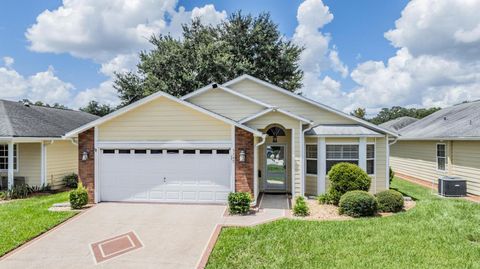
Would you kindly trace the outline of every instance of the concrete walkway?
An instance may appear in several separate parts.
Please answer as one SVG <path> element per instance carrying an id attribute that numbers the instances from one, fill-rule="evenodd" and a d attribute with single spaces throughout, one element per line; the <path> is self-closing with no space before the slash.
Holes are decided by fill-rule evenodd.
<path id="1" fill-rule="evenodd" d="M 222 226 L 252 226 L 286 217 L 288 209 L 288 201 L 286 195 L 264 195 L 257 213 L 252 215 L 244 216 L 228 216 L 225 205 L 136 204 L 130 203 L 101 203 L 18 249 L 0 258 L 0 268 L 37 268 L 41 269 L 70 268 L 180 268 L 200 268 L 204 265 L 220 231 Z M 107 251 L 114 254 L 110 258 L 97 263 L 94 257 L 95 247 L 103 244 L 104 248 L 96 253 L 108 257 Z M 129 246 L 132 242 L 131 236 L 138 237 L 138 243 L 141 247 L 133 247 L 128 250 Z M 130 235 L 115 243 L 108 245 L 110 240 L 126 234 Z M 127 252 L 121 253 L 121 247 L 126 247 Z"/>

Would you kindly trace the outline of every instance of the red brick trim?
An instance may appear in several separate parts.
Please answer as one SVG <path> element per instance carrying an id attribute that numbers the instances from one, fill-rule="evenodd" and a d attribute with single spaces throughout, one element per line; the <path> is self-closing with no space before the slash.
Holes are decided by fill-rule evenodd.
<path id="1" fill-rule="evenodd" d="M 78 135 L 78 165 L 79 177 L 83 184 L 87 189 L 89 197 L 89 203 L 93 203 L 95 200 L 95 145 L 94 146 L 95 140 L 95 129 L 91 128 L 83 132 Z M 82 160 L 83 152 L 88 152 L 88 159 L 84 161 Z"/>
<path id="2" fill-rule="evenodd" d="M 253 134 L 237 127 L 235 127 L 235 191 L 240 192 L 250 192 L 253 196 L 254 184 L 254 138 Z M 245 162 L 240 162 L 240 151 L 244 151 L 246 155 L 245 158 Z"/>

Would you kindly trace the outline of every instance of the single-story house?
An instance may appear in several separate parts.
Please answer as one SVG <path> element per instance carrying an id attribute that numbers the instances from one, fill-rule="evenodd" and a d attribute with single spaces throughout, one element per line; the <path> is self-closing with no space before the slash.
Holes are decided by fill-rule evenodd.
<path id="1" fill-rule="evenodd" d="M 330 107 L 248 75 L 243 75 L 221 85 L 211 84 L 180 98 L 161 92 L 156 93 L 67 133 L 64 137 L 78 141 L 79 159 L 79 175 L 94 201 L 134 201 L 149 202 L 224 203 L 229 192 L 240 191 L 250 192 L 256 200 L 260 192 L 279 192 L 297 195 L 315 195 L 324 193 L 328 185 L 327 173 L 332 165 L 339 162 L 349 162 L 357 164 L 372 176 L 371 192 L 375 193 L 389 188 L 388 173 L 389 142 L 397 137 L 396 133 L 336 110 Z"/>
<path id="2" fill-rule="evenodd" d="M 65 175 L 78 172 L 78 148 L 74 140 L 61 138 L 64 134 L 98 118 L 88 113 L 70 110 L 24 104 L 19 102 L 0 100 L 0 188 L 6 188 L 11 187 L 15 184 L 27 184 L 31 186 L 44 186 L 48 184 L 54 189 L 62 186 L 62 179 Z"/>
<path id="3" fill-rule="evenodd" d="M 471 194 L 480 195 L 480 101 L 464 103 L 443 109 L 410 124 L 398 130 L 399 136 L 398 141 L 390 147 L 390 163 L 397 176 L 423 180 L 432 183 L 436 182 L 439 177 L 446 176 L 458 176 L 467 180 L 467 192 Z"/>

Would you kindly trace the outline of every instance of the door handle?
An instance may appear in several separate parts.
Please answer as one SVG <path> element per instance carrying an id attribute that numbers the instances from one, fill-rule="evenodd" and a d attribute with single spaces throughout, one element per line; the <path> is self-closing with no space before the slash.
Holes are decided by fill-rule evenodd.
<path id="1" fill-rule="evenodd" d="M 164 183 L 166 183 L 166 177 L 162 178 L 164 179 Z"/>

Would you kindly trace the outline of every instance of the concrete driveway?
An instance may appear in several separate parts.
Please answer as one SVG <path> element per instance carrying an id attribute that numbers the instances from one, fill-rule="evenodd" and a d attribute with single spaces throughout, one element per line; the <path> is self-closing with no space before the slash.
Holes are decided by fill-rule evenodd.
<path id="1" fill-rule="evenodd" d="M 23 248 L 13 253 L 0 261 L 0 268 L 156 268 L 195 268 L 201 257 L 217 224 L 222 222 L 225 206 L 219 205 L 179 205 L 157 204 L 105 203 L 101 203 L 79 216 Z M 91 247 L 92 243 L 103 241 L 130 232 L 137 236 L 142 246 L 110 259 L 96 263 Z M 128 238 L 115 245 L 109 246 L 108 253 L 106 244 L 101 252 L 107 256 L 113 253 L 117 253 L 124 244 L 128 248 L 132 240 Z"/>

